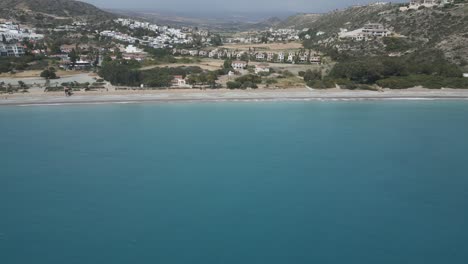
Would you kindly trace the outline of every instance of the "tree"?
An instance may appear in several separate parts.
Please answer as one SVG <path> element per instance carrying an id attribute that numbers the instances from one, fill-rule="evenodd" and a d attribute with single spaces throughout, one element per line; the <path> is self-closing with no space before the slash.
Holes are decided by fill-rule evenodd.
<path id="1" fill-rule="evenodd" d="M 114 52 L 116 56 L 116 59 L 123 59 L 123 55 L 119 48 L 116 48 Z"/>
<path id="2" fill-rule="evenodd" d="M 216 81 L 218 78 L 215 72 L 211 72 L 207 74 L 206 79 L 207 84 L 210 85 L 211 88 L 215 88 L 216 86 Z"/>
<path id="3" fill-rule="evenodd" d="M 74 68 L 77 60 L 79 59 L 79 56 L 75 49 L 74 50 L 74 47 L 68 55 L 69 59 L 70 57 L 70 61 L 72 64 L 72 68 Z"/>
<path id="4" fill-rule="evenodd" d="M 227 58 L 224 62 L 223 67 L 225 69 L 232 69 L 232 60 L 228 59 Z"/>
<path id="5" fill-rule="evenodd" d="M 243 53 L 240 58 L 240 60 L 244 61 L 248 61 L 249 59 L 249 55 L 247 53 Z"/>
<path id="6" fill-rule="evenodd" d="M 242 83 L 235 81 L 234 82 L 230 81 L 231 82 L 227 82 L 227 87 L 230 89 L 236 89 L 241 88 L 242 84 Z"/>
<path id="7" fill-rule="evenodd" d="M 303 76 L 304 80 L 304 81 L 308 82 L 317 80 L 321 80 L 322 79 L 322 75 L 320 71 L 318 70 L 311 71 L 310 69 L 306 71 Z"/>
<path id="8" fill-rule="evenodd" d="M 57 79 L 58 78 L 56 74 L 55 68 L 51 67 L 50 68 L 45 70 L 42 73 L 41 71 L 40 77 L 45 78 L 47 80 L 53 79 Z"/>
<path id="9" fill-rule="evenodd" d="M 22 81 L 18 81 L 18 86 L 19 84 L 20 88 L 24 88 L 23 89 L 27 88 L 27 85 Z"/>
<path id="10" fill-rule="evenodd" d="M 211 37 L 211 41 L 210 43 L 214 46 L 219 46 L 223 45 L 223 43 L 221 37 L 219 35 L 215 35 Z"/>

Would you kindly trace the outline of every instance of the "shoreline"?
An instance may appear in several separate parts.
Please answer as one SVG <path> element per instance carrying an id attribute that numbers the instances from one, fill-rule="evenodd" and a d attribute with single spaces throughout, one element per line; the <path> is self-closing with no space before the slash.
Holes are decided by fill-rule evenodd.
<path id="1" fill-rule="evenodd" d="M 291 88 L 293 89 L 271 90 L 262 89 L 256 90 L 228 90 L 224 89 L 216 90 L 149 90 L 102 92 L 78 92 L 70 97 L 65 97 L 62 92 L 16 94 L 0 95 L 0 106 L 57 105 L 123 103 L 155 103 L 178 102 L 231 102 L 242 101 L 246 102 L 259 101 L 346 101 L 369 100 L 468 100 L 468 90 L 458 89 L 452 89 L 434 90 L 419 88 L 414 88 L 403 90 L 384 90 L 383 92 L 373 91 L 356 91 L 336 89 L 322 90 L 311 90 L 304 88 Z"/>

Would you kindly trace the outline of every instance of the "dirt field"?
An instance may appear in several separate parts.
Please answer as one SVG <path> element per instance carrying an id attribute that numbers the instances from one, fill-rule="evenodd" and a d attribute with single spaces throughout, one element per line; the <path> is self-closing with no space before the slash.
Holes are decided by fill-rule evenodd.
<path id="1" fill-rule="evenodd" d="M 303 47 L 301 43 L 299 42 L 291 42 L 287 43 L 281 43 L 259 44 L 232 44 L 221 46 L 221 48 L 223 48 L 235 50 L 249 50 L 249 48 L 255 48 L 259 50 L 269 50 L 273 51 L 290 50 L 295 50 L 299 49 Z"/>
<path id="2" fill-rule="evenodd" d="M 40 77 L 41 70 L 32 70 L 28 71 L 24 71 L 15 73 L 16 74 L 4 73 L 0 74 L 0 78 L 25 78 Z M 59 70 L 56 72 L 57 76 L 63 77 L 61 76 L 70 76 L 82 74 L 88 72 L 74 71 L 67 71 Z"/>
<path id="3" fill-rule="evenodd" d="M 224 62 L 223 60 L 219 60 L 213 59 L 202 58 L 200 63 L 181 63 L 165 64 L 153 65 L 141 68 L 142 70 L 146 70 L 159 67 L 172 67 L 191 66 L 197 66 L 203 69 L 212 71 L 220 69 Z"/>
<path id="4" fill-rule="evenodd" d="M 287 70 L 297 75 L 300 71 L 306 71 L 309 69 L 313 70 L 318 69 L 322 68 L 321 67 L 320 65 L 310 64 L 299 64 L 279 63 L 258 62 L 249 62 L 249 65 L 254 65 L 266 63 L 267 64 L 276 71 L 283 70 Z"/>

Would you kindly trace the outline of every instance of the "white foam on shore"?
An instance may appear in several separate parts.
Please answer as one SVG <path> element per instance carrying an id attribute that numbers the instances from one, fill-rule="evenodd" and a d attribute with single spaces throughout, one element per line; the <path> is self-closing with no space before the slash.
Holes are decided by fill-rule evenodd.
<path id="1" fill-rule="evenodd" d="M 425 101 L 446 100 L 455 101 L 459 100 L 463 101 L 467 101 L 468 97 L 446 97 L 440 96 L 442 97 L 346 97 L 339 98 L 335 97 L 290 97 L 252 98 L 177 98 L 153 99 L 149 98 L 142 100 L 124 100 L 120 101 L 116 100 L 107 100 L 86 102 L 86 101 L 50 102 L 33 102 L 27 103 L 27 102 L 4 104 L 6 106 L 19 106 L 23 107 L 30 106 L 53 106 L 76 105 L 91 105 L 114 104 L 130 104 L 153 103 L 184 103 L 207 102 L 289 102 L 305 102 L 316 101 L 323 102 L 332 101 L 330 102 L 339 101 L 345 102 L 350 101 L 400 101 L 398 100 L 407 101 Z"/>

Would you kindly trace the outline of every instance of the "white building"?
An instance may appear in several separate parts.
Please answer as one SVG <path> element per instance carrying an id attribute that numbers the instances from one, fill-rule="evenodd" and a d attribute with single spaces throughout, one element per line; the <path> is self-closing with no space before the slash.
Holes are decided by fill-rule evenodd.
<path id="1" fill-rule="evenodd" d="M 25 55 L 25 52 L 23 47 L 15 44 L 1 44 L 0 42 L 0 57 L 20 57 Z"/>
<path id="2" fill-rule="evenodd" d="M 363 30 L 362 28 L 362 33 L 366 35 L 380 37 L 385 37 L 389 35 L 389 31 L 381 24 L 377 23 L 367 23 L 369 24 L 365 24 Z"/>
<path id="3" fill-rule="evenodd" d="M 22 28 L 20 25 L 14 24 L 11 22 L 5 22 L 7 23 L 0 24 L 0 37 L 5 37 L 6 41 L 15 40 L 24 40 L 22 39 L 36 40 L 43 39 L 44 35 L 40 34 L 36 34 L 33 30 L 25 28 Z"/>
<path id="4" fill-rule="evenodd" d="M 270 69 L 269 64 L 267 64 L 261 63 L 263 64 L 259 64 L 255 66 L 255 72 L 256 74 L 263 73 L 269 73 L 270 71 Z"/>
<path id="5" fill-rule="evenodd" d="M 139 48 L 132 45 L 128 45 L 125 49 L 125 53 L 142 53 L 145 52 L 141 49 L 139 49 Z"/>
<path id="6" fill-rule="evenodd" d="M 171 83 L 171 87 L 178 88 L 191 88 L 191 86 L 186 83 L 186 79 L 181 75 L 175 75 Z"/>
<path id="7" fill-rule="evenodd" d="M 245 69 L 248 65 L 248 63 L 244 61 L 233 61 L 231 67 L 235 70 L 241 70 Z"/>

